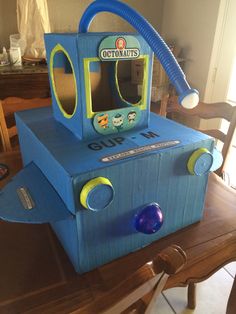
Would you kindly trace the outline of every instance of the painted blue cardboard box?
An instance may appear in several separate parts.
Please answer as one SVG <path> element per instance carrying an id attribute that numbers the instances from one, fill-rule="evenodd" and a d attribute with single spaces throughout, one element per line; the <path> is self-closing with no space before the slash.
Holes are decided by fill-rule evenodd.
<path id="1" fill-rule="evenodd" d="M 38 109 L 17 113 L 16 118 L 24 167 L 0 193 L 0 215 L 2 219 L 15 222 L 40 223 L 50 223 L 77 271 L 83 273 L 144 246 L 181 228 L 200 220 L 203 213 L 204 200 L 209 170 L 214 170 L 214 142 L 212 138 L 150 112 L 150 96 L 153 49 L 159 58 L 180 95 L 180 101 L 184 106 L 194 107 L 198 101 L 197 92 L 189 87 L 184 76 L 164 42 L 155 47 L 159 35 L 150 40 L 139 30 L 142 34 L 108 33 L 85 33 L 91 19 L 90 11 L 100 12 L 108 5 L 110 11 L 116 12 L 117 6 L 128 7 L 118 1 L 107 2 L 101 0 L 93 2 L 82 18 L 79 34 L 46 34 L 45 39 L 52 97 L 52 107 Z M 127 83 L 127 74 L 131 71 L 133 59 L 141 59 L 143 64 L 141 72 L 143 80 L 141 97 L 134 93 L 132 84 Z M 146 26 L 148 35 L 151 30 Z"/>

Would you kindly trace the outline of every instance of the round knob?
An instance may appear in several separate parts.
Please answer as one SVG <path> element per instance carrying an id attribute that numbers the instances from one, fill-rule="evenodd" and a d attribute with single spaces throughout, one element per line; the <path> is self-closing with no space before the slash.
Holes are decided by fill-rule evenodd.
<path id="1" fill-rule="evenodd" d="M 114 190 L 111 183 L 108 178 L 101 177 L 97 177 L 87 182 L 83 187 L 80 194 L 80 201 L 84 208 L 89 209 L 94 211 L 98 211 L 107 207 L 112 201 L 114 197 Z"/>
<path id="2" fill-rule="evenodd" d="M 158 231 L 161 227 L 163 223 L 163 215 L 160 206 L 156 203 L 151 203 L 144 207 L 140 212 L 136 214 L 135 219 L 135 227 L 137 231 L 146 234 L 152 234 Z"/>
<path id="3" fill-rule="evenodd" d="M 213 155 L 205 148 L 200 148 L 193 152 L 188 161 L 187 166 L 188 170 L 190 174 L 199 176 L 205 174 L 210 171 L 211 168 L 213 163 Z"/>

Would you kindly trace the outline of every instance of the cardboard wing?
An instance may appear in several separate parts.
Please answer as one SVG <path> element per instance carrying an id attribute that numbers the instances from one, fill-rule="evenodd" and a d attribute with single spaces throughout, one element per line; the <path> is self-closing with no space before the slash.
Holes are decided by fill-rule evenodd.
<path id="1" fill-rule="evenodd" d="M 66 219 L 72 217 L 71 214 L 60 197 L 41 171 L 34 163 L 30 163 L 14 177 L 12 179 L 0 192 L 0 217 L 1 219 L 13 222 L 32 223 L 42 223 L 53 222 Z"/>

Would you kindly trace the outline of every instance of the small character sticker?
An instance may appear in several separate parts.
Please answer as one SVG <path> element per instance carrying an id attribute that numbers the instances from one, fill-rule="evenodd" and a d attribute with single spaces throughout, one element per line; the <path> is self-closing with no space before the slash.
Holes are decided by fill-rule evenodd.
<path id="1" fill-rule="evenodd" d="M 122 50 L 126 48 L 126 40 L 124 38 L 120 37 L 116 40 L 115 45 L 117 46 L 115 47 L 119 50 Z"/>
<path id="2" fill-rule="evenodd" d="M 118 130 L 118 132 L 122 129 L 124 121 L 124 116 L 118 113 L 118 114 L 115 115 L 112 119 L 113 126 Z"/>
<path id="3" fill-rule="evenodd" d="M 98 125 L 103 129 L 107 129 L 109 127 L 108 124 L 109 123 L 108 114 L 102 114 L 98 116 L 97 119 Z"/>
<path id="4" fill-rule="evenodd" d="M 137 114 L 135 111 L 130 111 L 127 116 L 128 120 L 128 123 L 132 124 L 133 122 L 134 124 Z"/>

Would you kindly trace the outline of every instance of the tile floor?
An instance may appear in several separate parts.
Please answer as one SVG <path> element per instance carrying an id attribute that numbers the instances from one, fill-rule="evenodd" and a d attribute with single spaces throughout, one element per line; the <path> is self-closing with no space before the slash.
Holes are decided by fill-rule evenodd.
<path id="1" fill-rule="evenodd" d="M 158 300 L 156 309 L 154 310 L 152 314 L 192 314 L 190 313 L 199 314 L 225 314 L 226 310 L 227 301 L 230 293 L 234 277 L 236 273 L 236 261 L 227 265 L 216 273 L 211 277 L 207 280 L 197 285 L 197 305 L 195 310 L 191 310 L 186 308 L 187 292 L 187 288 L 174 288 L 164 291 Z"/>

